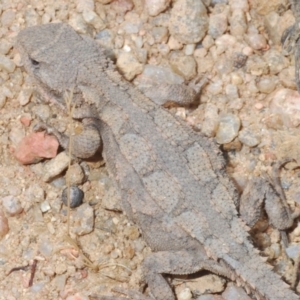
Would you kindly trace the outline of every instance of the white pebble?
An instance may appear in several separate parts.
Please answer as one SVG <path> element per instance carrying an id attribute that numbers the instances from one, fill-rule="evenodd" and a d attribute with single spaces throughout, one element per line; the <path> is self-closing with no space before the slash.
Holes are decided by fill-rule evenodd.
<path id="1" fill-rule="evenodd" d="M 68 166 L 69 162 L 69 158 L 66 152 L 61 152 L 61 153 L 51 160 L 44 165 L 44 173 L 42 177 L 42 180 L 46 182 L 50 181 L 50 180 L 63 172 Z"/>
<path id="2" fill-rule="evenodd" d="M 15 216 L 19 214 L 23 211 L 23 209 L 20 202 L 16 197 L 9 195 L 10 196 L 3 197 L 1 201 L 7 213 L 11 216 Z"/>
<path id="3" fill-rule="evenodd" d="M 229 114 L 225 114 L 220 118 L 219 125 L 216 136 L 216 140 L 219 144 L 223 144 L 231 142 L 238 134 L 238 133 L 240 126 L 240 120 L 237 115 Z"/>
<path id="4" fill-rule="evenodd" d="M 192 294 L 190 289 L 188 288 L 186 288 L 182 290 L 178 295 L 178 300 L 188 300 L 192 299 Z"/>
<path id="5" fill-rule="evenodd" d="M 14 62 L 10 59 L 4 55 L 0 54 L 0 69 L 7 71 L 8 73 L 12 73 L 15 69 L 16 66 Z"/>

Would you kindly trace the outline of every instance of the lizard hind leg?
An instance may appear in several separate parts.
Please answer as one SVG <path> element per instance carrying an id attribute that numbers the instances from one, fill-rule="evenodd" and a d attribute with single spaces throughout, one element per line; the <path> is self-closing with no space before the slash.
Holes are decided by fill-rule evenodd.
<path id="1" fill-rule="evenodd" d="M 216 261 L 209 259 L 206 255 L 201 253 L 197 248 L 193 250 L 169 251 L 163 251 L 154 253 L 146 258 L 145 259 L 142 265 L 144 276 L 151 293 L 156 300 L 174 300 L 175 298 L 171 288 L 165 279 L 162 274 L 173 274 L 175 275 L 192 274 L 202 270 L 206 270 L 233 280 L 235 277 L 232 270 L 224 265 L 221 264 Z"/>
<path id="2" fill-rule="evenodd" d="M 264 203 L 265 210 L 269 218 L 271 224 L 276 228 L 280 230 L 286 230 L 292 226 L 295 216 L 292 214 L 281 186 L 278 174 L 282 165 L 292 160 L 288 160 L 274 165 L 271 178 L 267 180 L 261 177 L 252 179 L 246 187 L 240 199 L 240 213 L 243 220 L 251 227 L 257 222 L 261 215 L 261 210 Z"/>
<path id="3" fill-rule="evenodd" d="M 145 280 L 149 287 L 151 296 L 146 296 L 136 291 L 125 291 L 124 289 L 114 288 L 113 291 L 126 295 L 130 300 L 176 300 L 172 289 L 162 274 L 171 274 L 178 275 L 195 273 L 202 270 L 206 270 L 233 280 L 237 279 L 233 271 L 225 265 L 210 259 L 198 249 L 192 250 L 165 251 L 156 252 L 145 258 L 142 264 L 142 268 Z M 121 300 L 126 298 L 107 296 L 100 297 L 101 300 Z"/>

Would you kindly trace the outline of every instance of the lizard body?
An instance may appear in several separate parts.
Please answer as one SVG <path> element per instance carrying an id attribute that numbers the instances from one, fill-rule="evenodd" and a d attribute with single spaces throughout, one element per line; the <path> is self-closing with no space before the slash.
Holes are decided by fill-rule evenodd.
<path id="1" fill-rule="evenodd" d="M 96 120 L 87 123 L 99 131 L 103 144 L 103 153 L 109 172 L 121 194 L 122 201 L 121 206 L 131 220 L 138 225 L 153 253 L 143 261 L 143 268 L 146 281 L 154 298 L 158 300 L 171 300 L 175 299 L 171 288 L 161 274 L 191 274 L 203 269 L 208 270 L 239 282 L 260 299 L 277 300 L 288 299 L 293 300 L 300 299 L 261 258 L 252 244 L 245 225 L 238 215 L 237 209 L 238 195 L 225 170 L 225 162 L 220 151 L 215 143 L 189 127 L 166 110 L 151 100 L 131 84 L 124 80 L 96 42 L 89 38 L 78 35 L 72 28 L 65 24 L 49 24 L 25 29 L 18 36 L 17 47 L 22 55 L 25 69 L 34 80 L 37 86 L 62 103 L 64 91 L 72 90 L 74 100 L 79 111 L 78 117 Z M 293 222 L 290 212 L 286 207 L 276 210 L 269 205 L 271 220 L 276 227 L 283 230 L 291 226 Z M 270 191 L 271 198 L 276 202 L 279 198 Z M 89 109 L 79 110 L 87 105 Z M 80 147 L 80 141 L 74 148 Z"/>

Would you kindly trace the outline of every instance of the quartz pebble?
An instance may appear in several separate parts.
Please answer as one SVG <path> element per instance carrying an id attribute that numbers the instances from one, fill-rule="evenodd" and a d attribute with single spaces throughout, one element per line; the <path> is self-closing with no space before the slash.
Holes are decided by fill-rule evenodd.
<path id="1" fill-rule="evenodd" d="M 171 11 L 171 16 L 169 26 L 170 33 L 180 42 L 188 44 L 198 42 L 204 37 L 206 32 L 208 28 L 208 18 L 206 9 L 201 0 L 179 0 L 175 2 L 173 7 Z"/>
<path id="2" fill-rule="evenodd" d="M 266 98 L 271 101 L 270 106 L 270 112 L 277 115 L 285 126 L 292 127 L 297 127 L 300 123 L 300 96 L 298 92 L 293 90 L 280 88 L 276 90 Z"/>
<path id="3" fill-rule="evenodd" d="M 268 77 L 264 77 L 258 80 L 257 85 L 258 88 L 260 92 L 264 93 L 269 94 L 275 90 L 276 86 L 276 79 L 269 76 Z"/>
<path id="4" fill-rule="evenodd" d="M 84 10 L 82 14 L 84 20 L 87 24 L 91 24 L 96 30 L 101 30 L 105 28 L 105 24 L 99 16 L 94 12 L 90 10 Z"/>
<path id="5" fill-rule="evenodd" d="M 25 88 L 21 90 L 18 97 L 18 100 L 21 106 L 27 105 L 29 102 L 32 95 L 32 89 L 29 88 Z"/>
<path id="6" fill-rule="evenodd" d="M 197 73 L 196 70 L 196 63 L 195 59 L 191 56 L 180 56 L 173 59 L 171 59 L 170 64 L 175 73 L 179 74 L 187 80 L 190 80 L 195 77 Z"/>
<path id="7" fill-rule="evenodd" d="M 211 137 L 215 136 L 218 126 L 219 122 L 218 121 L 218 110 L 217 106 L 212 103 L 207 103 L 205 108 L 204 119 L 201 130 L 206 136 Z"/>
<path id="8" fill-rule="evenodd" d="M 127 80 L 131 81 L 136 75 L 142 73 L 143 67 L 143 66 L 135 57 L 132 53 L 128 52 L 122 52 L 118 57 L 117 62 L 117 66 Z"/>
<path id="9" fill-rule="evenodd" d="M 251 299 L 246 293 L 242 287 L 238 287 L 233 285 L 230 286 L 229 285 L 223 293 L 222 292 L 222 297 L 226 300 L 251 300 Z"/>
<path id="10" fill-rule="evenodd" d="M 95 6 L 94 0 L 75 0 L 76 6 L 77 4 L 76 8 L 78 12 L 82 12 L 86 10 L 89 11 L 93 11 Z"/>
<path id="11" fill-rule="evenodd" d="M 169 6 L 170 0 L 145 0 L 145 6 L 150 16 L 156 16 L 161 12 L 163 11 Z"/>
<path id="12" fill-rule="evenodd" d="M 223 291 L 224 289 L 224 285 L 226 281 L 218 276 L 213 274 L 207 274 L 209 275 L 204 275 L 188 283 L 186 283 L 186 285 L 189 289 L 193 291 L 196 290 L 199 294 L 203 294 L 207 292 L 208 290 L 212 293 L 219 293 Z"/>
<path id="13" fill-rule="evenodd" d="M 266 49 L 267 45 L 267 42 L 264 36 L 260 35 L 262 34 L 252 33 L 254 34 L 249 34 L 246 36 L 246 40 L 248 41 L 250 47 L 251 47 L 256 50 Z"/>
<path id="14" fill-rule="evenodd" d="M 243 128 L 239 133 L 239 135 L 238 137 L 241 142 L 246 145 L 250 147 L 253 147 L 258 145 L 260 141 L 259 139 L 254 133 L 251 129 L 247 128 Z"/>
<path id="15" fill-rule="evenodd" d="M 10 73 L 12 73 L 15 69 L 16 66 L 14 62 L 4 55 L 0 54 L 0 69 L 4 70 Z"/>
<path id="16" fill-rule="evenodd" d="M 298 244 L 293 244 L 289 245 L 286 249 L 286 252 L 289 258 L 295 261 L 298 258 L 300 250 L 300 245 Z"/>
<path id="17" fill-rule="evenodd" d="M 190 289 L 188 288 L 186 288 L 182 290 L 178 295 L 178 300 L 191 300 L 192 298 L 192 294 Z"/>
<path id="18" fill-rule="evenodd" d="M 171 68 L 146 64 L 148 65 L 145 65 L 142 73 L 139 77 L 134 80 L 135 84 L 137 85 L 139 89 L 143 90 L 147 88 L 151 88 L 157 84 L 165 83 L 170 84 L 180 84 L 184 82 L 184 79 L 179 75 L 174 72 Z"/>
<path id="19" fill-rule="evenodd" d="M 2 198 L 0 202 L 2 202 L 3 206 L 5 209 L 8 215 L 13 216 L 15 216 L 19 214 L 23 211 L 23 209 L 19 200 L 19 199 L 13 196 L 5 196 L 7 197 Z"/>
<path id="20" fill-rule="evenodd" d="M 222 6 L 223 10 L 221 13 L 213 14 L 210 16 L 209 21 L 209 27 L 208 32 L 211 37 L 215 39 L 220 36 L 227 31 L 228 25 L 228 6 Z"/>
<path id="21" fill-rule="evenodd" d="M 245 14 L 243 10 L 241 9 L 234 9 L 231 16 L 229 19 L 230 27 L 230 31 L 231 35 L 236 36 L 242 36 L 246 33 L 247 29 L 247 23 Z"/>
<path id="22" fill-rule="evenodd" d="M 11 43 L 5 39 L 1 39 L 0 42 L 0 54 L 5 55 L 7 54 L 12 47 L 12 43 Z"/>
<path id="23" fill-rule="evenodd" d="M 69 158 L 66 152 L 62 152 L 59 154 L 54 158 L 50 161 L 45 164 L 44 167 L 44 173 L 42 177 L 42 180 L 46 182 L 48 182 L 52 179 L 60 174 L 68 167 L 69 163 Z"/>
<path id="24" fill-rule="evenodd" d="M 93 231 L 94 227 L 94 213 L 93 208 L 87 203 L 85 203 L 80 206 L 77 209 L 74 214 L 71 218 L 72 222 L 72 226 L 71 231 L 76 234 L 81 236 L 89 233 Z"/>
<path id="25" fill-rule="evenodd" d="M 40 208 L 43 213 L 44 213 L 50 210 L 51 208 L 51 207 L 48 201 L 46 200 L 44 201 L 40 204 Z"/>
<path id="26" fill-rule="evenodd" d="M 207 91 L 213 95 L 217 95 L 222 93 L 223 89 L 222 84 L 223 86 L 223 82 L 221 80 L 217 80 L 217 81 L 210 83 L 207 87 Z"/>
<path id="27" fill-rule="evenodd" d="M 232 141 L 238 134 L 238 133 L 240 126 L 240 120 L 237 115 L 229 114 L 225 114 L 220 116 L 219 125 L 216 135 L 216 139 L 217 143 L 222 144 L 228 143 Z"/>
<path id="28" fill-rule="evenodd" d="M 8 27 L 12 25 L 14 21 L 15 17 L 15 12 L 13 10 L 9 9 L 5 11 L 2 13 L 1 20 L 0 18 L 3 27 Z"/>

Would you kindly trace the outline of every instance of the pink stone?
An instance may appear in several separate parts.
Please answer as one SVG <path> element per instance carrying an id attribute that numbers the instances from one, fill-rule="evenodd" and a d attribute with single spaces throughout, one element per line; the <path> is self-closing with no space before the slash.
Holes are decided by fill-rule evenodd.
<path id="1" fill-rule="evenodd" d="M 35 132 L 23 138 L 14 151 L 14 155 L 18 161 L 22 164 L 30 164 L 39 162 L 42 158 L 52 158 L 56 156 L 59 144 L 56 138 L 52 136 L 47 135 L 43 132 Z"/>

